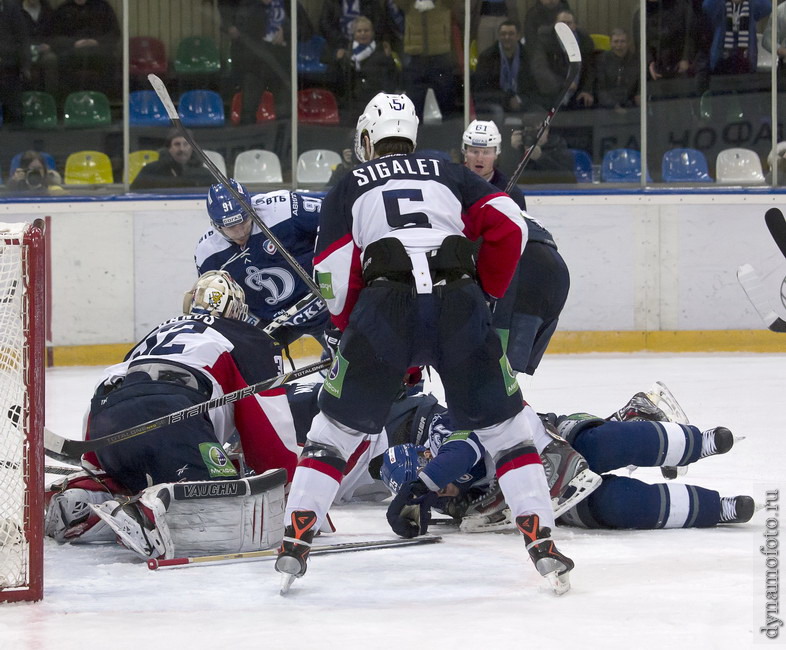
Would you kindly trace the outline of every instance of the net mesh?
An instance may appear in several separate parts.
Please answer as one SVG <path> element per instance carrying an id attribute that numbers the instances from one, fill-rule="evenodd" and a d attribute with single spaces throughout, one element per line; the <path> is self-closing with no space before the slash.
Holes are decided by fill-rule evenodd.
<path id="1" fill-rule="evenodd" d="M 26 486 L 29 479 L 29 444 L 25 432 L 28 428 L 28 394 L 25 387 L 26 371 L 26 328 L 23 234 L 27 224 L 0 224 L 0 590 L 27 586 L 29 579 L 29 544 L 25 534 Z"/>

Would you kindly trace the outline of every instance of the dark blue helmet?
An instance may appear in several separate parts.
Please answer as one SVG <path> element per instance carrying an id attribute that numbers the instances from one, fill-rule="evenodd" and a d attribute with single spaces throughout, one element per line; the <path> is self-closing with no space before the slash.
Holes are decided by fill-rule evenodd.
<path id="1" fill-rule="evenodd" d="M 383 463 L 380 474 L 382 480 L 386 486 L 393 494 L 397 494 L 404 484 L 416 479 L 420 470 L 427 464 L 428 460 L 425 456 L 426 447 L 406 443 L 389 448 L 383 457 Z"/>
<path id="2" fill-rule="evenodd" d="M 224 184 L 214 184 L 209 190 L 206 202 L 207 210 L 212 223 L 218 228 L 234 226 L 244 222 L 249 216 L 234 197 Z M 250 204 L 252 198 L 245 187 L 233 179 L 228 179 L 232 187 Z"/>

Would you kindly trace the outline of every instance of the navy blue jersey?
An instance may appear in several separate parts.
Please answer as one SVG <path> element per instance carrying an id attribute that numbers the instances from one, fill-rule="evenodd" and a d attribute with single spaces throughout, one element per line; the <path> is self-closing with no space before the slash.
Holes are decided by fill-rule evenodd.
<path id="1" fill-rule="evenodd" d="M 200 238 L 195 251 L 195 264 L 199 274 L 212 270 L 226 270 L 243 287 L 250 312 L 267 324 L 312 291 L 291 267 L 285 258 L 255 223 L 249 240 L 244 248 L 228 240 L 213 227 Z M 321 198 L 281 190 L 253 196 L 252 204 L 257 215 L 306 272 L 311 273 L 314 249 L 321 207 Z"/>
<path id="2" fill-rule="evenodd" d="M 528 214 L 524 214 L 528 227 L 528 241 L 533 241 L 547 244 L 557 248 L 556 244 L 552 235 L 539 221 Z M 496 167 L 489 183 L 504 191 L 509 181 L 508 177 Z M 523 211 L 527 210 L 525 195 L 515 184 L 509 193 L 509 195 Z"/>

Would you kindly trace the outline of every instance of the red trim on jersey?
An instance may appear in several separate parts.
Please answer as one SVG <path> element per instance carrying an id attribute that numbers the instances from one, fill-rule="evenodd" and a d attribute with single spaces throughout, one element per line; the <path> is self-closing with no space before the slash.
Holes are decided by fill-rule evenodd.
<path id="1" fill-rule="evenodd" d="M 532 464 L 541 464 L 541 459 L 537 453 L 527 453 L 516 457 L 505 463 L 501 466 L 497 468 L 497 477 L 500 478 L 509 471 Z"/>
<path id="2" fill-rule="evenodd" d="M 342 331 L 346 329 L 352 309 L 356 303 L 360 292 L 365 286 L 362 276 L 362 268 L 360 256 L 361 252 L 359 247 L 353 242 L 352 234 L 348 233 L 330 245 L 323 251 L 314 257 L 314 266 L 320 265 L 333 254 L 347 246 L 352 245 L 352 256 L 348 273 L 346 295 L 341 312 L 337 314 L 331 312 L 331 322 Z M 330 263 L 323 265 L 330 268 Z"/>
<path id="3" fill-rule="evenodd" d="M 321 263 L 332 254 L 352 241 L 352 235 L 351 232 L 346 234 L 328 246 L 321 252 L 315 255 L 313 261 L 315 266 Z"/>
<path id="4" fill-rule="evenodd" d="M 302 458 L 298 464 L 299 467 L 306 467 L 324 474 L 336 481 L 338 483 L 340 483 L 342 479 L 342 473 L 336 468 L 329 464 L 319 460 L 318 458 L 310 458 Z"/>
<path id="5" fill-rule="evenodd" d="M 501 192 L 485 196 L 469 208 L 462 218 L 465 225 L 464 234 L 473 241 L 482 237 L 483 241 L 478 254 L 477 270 L 481 286 L 488 293 L 497 298 L 502 296 L 510 283 L 522 252 L 523 233 L 521 227 L 507 214 L 491 204 L 491 199 L 504 198 L 511 203 L 516 214 L 520 214 L 520 208 L 505 194 Z"/>

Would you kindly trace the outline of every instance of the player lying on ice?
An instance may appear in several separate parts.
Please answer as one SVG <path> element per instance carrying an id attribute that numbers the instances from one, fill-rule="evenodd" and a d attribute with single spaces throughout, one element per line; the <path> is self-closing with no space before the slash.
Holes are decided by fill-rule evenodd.
<path id="1" fill-rule="evenodd" d="M 756 509 L 750 496 L 721 497 L 718 492 L 692 485 L 665 483 L 652 485 L 636 479 L 607 473 L 627 466 L 682 467 L 710 456 L 728 452 L 734 444 L 734 436 L 726 427 L 717 427 L 703 432 L 691 424 L 668 421 L 669 417 L 646 393 L 637 393 L 625 407 L 606 419 L 582 413 L 565 416 L 541 415 L 544 433 L 562 434 L 575 449 L 573 453 L 593 471 L 602 474 L 602 481 L 592 485 L 583 499 L 564 508 L 555 507 L 558 523 L 589 528 L 644 529 L 709 526 L 748 522 Z M 451 433 L 447 413 L 433 419 L 424 436 L 393 447 L 384 456 L 382 478 L 395 497 L 388 509 L 388 519 L 394 531 L 406 537 L 426 533 L 430 507 L 462 519 L 461 529 L 472 532 L 514 528 L 487 461 L 486 453 L 474 434 L 465 432 Z M 547 473 L 559 464 L 546 450 L 542 455 Z M 564 440 L 556 449 L 571 449 Z"/>

